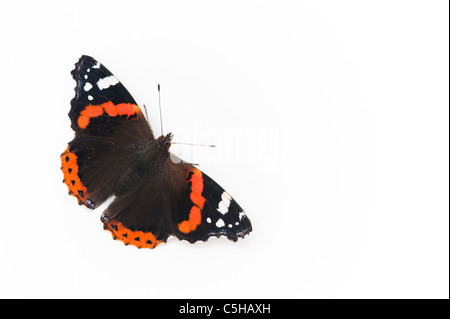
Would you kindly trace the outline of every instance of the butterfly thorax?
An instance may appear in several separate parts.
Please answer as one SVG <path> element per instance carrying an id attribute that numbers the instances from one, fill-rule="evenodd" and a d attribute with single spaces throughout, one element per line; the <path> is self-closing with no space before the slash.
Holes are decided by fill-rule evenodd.
<path id="1" fill-rule="evenodd" d="M 155 140 L 149 140 L 143 145 L 136 146 L 136 152 L 132 155 L 133 159 L 129 166 L 125 167 L 120 174 L 116 184 L 116 195 L 125 193 L 137 187 L 142 182 L 145 177 L 157 178 L 164 173 L 169 155 L 170 142 L 173 135 L 170 133 L 164 136 L 161 136 Z"/>
<path id="2" fill-rule="evenodd" d="M 170 133 L 166 135 L 162 135 L 156 140 L 158 148 L 164 151 L 168 152 L 169 149 L 171 145 L 171 142 L 173 135 L 174 134 Z"/>

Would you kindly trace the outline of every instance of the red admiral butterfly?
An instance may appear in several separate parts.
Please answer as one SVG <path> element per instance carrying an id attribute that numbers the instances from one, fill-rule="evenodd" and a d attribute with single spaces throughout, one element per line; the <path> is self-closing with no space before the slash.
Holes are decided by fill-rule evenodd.
<path id="1" fill-rule="evenodd" d="M 69 194 L 75 196 L 79 203 L 91 209 L 95 209 L 114 194 L 115 198 L 100 217 L 105 229 L 111 232 L 114 238 L 141 248 L 153 248 L 162 243 L 166 242 L 170 235 L 193 243 L 200 240 L 205 241 L 210 237 L 224 235 L 229 239 L 235 241 L 252 231 L 251 223 L 243 210 L 229 194 L 208 176 L 192 165 L 181 160 L 174 160 L 169 151 L 172 137 L 171 133 L 155 139 L 151 128 L 133 97 L 110 71 L 92 57 L 82 55 L 71 74 L 76 81 L 75 96 L 72 100 L 69 115 L 75 136 L 61 156 L 62 170 L 64 174 L 64 183 L 68 186 Z"/>

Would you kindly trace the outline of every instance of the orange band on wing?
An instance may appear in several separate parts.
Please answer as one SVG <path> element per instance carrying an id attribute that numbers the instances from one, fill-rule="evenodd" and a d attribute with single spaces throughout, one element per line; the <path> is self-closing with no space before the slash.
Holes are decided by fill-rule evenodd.
<path id="1" fill-rule="evenodd" d="M 140 110 L 138 106 L 134 104 L 126 103 L 113 104 L 113 103 L 109 101 L 104 103 L 100 105 L 89 105 L 84 108 L 80 113 L 80 115 L 77 121 L 79 128 L 85 129 L 89 125 L 90 119 L 100 116 L 106 113 L 108 115 L 114 117 L 118 115 L 127 115 L 127 119 L 135 115 L 139 115 L 135 119 L 139 117 Z"/>
<path id="2" fill-rule="evenodd" d="M 205 199 L 202 195 L 203 187 L 203 179 L 201 171 L 195 168 L 188 171 L 193 173 L 188 181 L 191 182 L 191 191 L 190 198 L 194 205 L 190 209 L 189 219 L 178 224 L 179 230 L 183 233 L 188 233 L 195 230 L 201 222 L 201 211 L 204 207 Z"/>
<path id="3" fill-rule="evenodd" d="M 107 223 L 103 221 L 104 223 L 104 228 L 109 231 L 110 231 L 114 239 L 120 240 L 127 245 L 131 244 L 139 248 L 148 248 L 153 249 L 164 241 L 157 240 L 156 236 L 152 232 L 133 231 L 127 228 L 121 223 L 115 220 L 112 220 Z"/>
<path id="4" fill-rule="evenodd" d="M 78 175 L 78 170 L 77 157 L 74 153 L 69 151 L 69 147 L 67 147 L 65 151 L 60 155 L 61 161 L 61 169 L 64 175 L 64 179 L 63 181 L 68 187 L 69 193 L 77 198 L 80 204 L 84 204 L 89 207 L 85 202 L 89 195 L 86 188 L 82 183 Z"/>

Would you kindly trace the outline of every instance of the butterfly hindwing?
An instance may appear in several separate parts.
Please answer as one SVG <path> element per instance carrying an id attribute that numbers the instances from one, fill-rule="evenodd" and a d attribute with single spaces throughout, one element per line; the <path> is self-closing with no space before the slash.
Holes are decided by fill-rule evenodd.
<path id="1" fill-rule="evenodd" d="M 166 241 L 171 236 L 193 243 L 197 241 L 205 241 L 212 236 L 225 236 L 229 239 L 235 241 L 251 232 L 252 228 L 251 223 L 244 211 L 230 195 L 208 176 L 196 168 L 184 162 L 175 164 L 167 160 L 163 174 L 159 173 L 149 172 L 136 189 L 126 194 L 116 197 L 114 201 L 106 210 L 102 217 L 105 228 L 111 232 L 114 238 L 141 248 L 143 247 L 152 248 Z"/>
<path id="2" fill-rule="evenodd" d="M 103 214 L 102 219 L 105 228 L 111 232 L 114 238 L 122 241 L 126 244 L 131 244 L 140 248 L 144 247 L 153 248 L 158 244 L 166 241 L 174 232 L 176 224 L 172 218 L 174 212 L 187 212 L 190 208 L 190 202 L 189 197 L 190 189 L 186 179 L 187 167 L 185 163 L 174 164 L 158 147 L 157 142 L 152 142 L 148 150 L 149 168 L 141 174 L 142 178 L 134 183 L 135 187 L 117 196 Z M 123 174 L 123 180 L 135 179 L 136 165 L 132 165 L 129 172 Z"/>

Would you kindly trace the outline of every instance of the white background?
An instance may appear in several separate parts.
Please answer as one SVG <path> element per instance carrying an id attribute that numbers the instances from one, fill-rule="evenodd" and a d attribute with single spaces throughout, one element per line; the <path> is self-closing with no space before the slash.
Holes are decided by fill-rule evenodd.
<path id="1" fill-rule="evenodd" d="M 449 28 L 448 1 L 426 1 L 18 1 L 0 3 L 0 96 L 1 100 L 0 231 L 0 298 L 54 298 L 449 298 L 449 87 Z M 223 238 L 193 245 L 173 239 L 154 250 L 137 249 L 113 240 L 98 220 L 105 205 L 94 211 L 79 206 L 62 182 L 59 156 L 73 136 L 67 114 L 75 91 L 70 71 L 82 53 L 94 56 L 113 72 L 140 103 L 148 106 L 155 135 L 160 134 L 156 83 L 161 83 L 165 133 L 171 131 L 179 142 L 216 143 L 216 149 L 173 145 L 172 151 L 189 161 L 195 162 L 234 196 L 252 220 L 254 232 L 236 244 Z"/>

